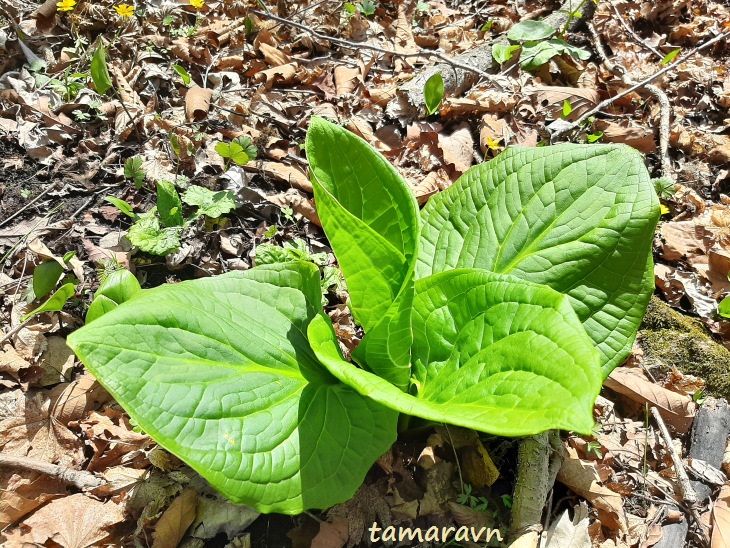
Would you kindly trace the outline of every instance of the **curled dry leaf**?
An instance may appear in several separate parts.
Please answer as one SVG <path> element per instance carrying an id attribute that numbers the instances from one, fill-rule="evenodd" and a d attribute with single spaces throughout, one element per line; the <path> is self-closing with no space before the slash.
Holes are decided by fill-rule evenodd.
<path id="1" fill-rule="evenodd" d="M 259 51 L 262 53 L 267 64 L 272 67 L 276 67 L 287 64 L 291 62 L 291 57 L 285 53 L 279 48 L 275 47 L 264 42 L 260 42 L 258 46 Z"/>
<path id="2" fill-rule="evenodd" d="M 719 495 L 713 506 L 712 513 L 712 519 L 713 527 L 711 539 L 711 548 L 725 548 L 730 545 L 730 485 L 724 485 L 721 490 Z"/>
<path id="3" fill-rule="evenodd" d="M 312 195 L 313 191 L 312 184 L 308 177 L 301 170 L 294 166 L 272 161 L 263 161 L 261 162 L 255 162 L 247 164 L 243 167 L 247 171 L 258 171 L 274 180 L 286 183 L 292 187 L 303 191 Z"/>
<path id="4" fill-rule="evenodd" d="M 457 175 L 460 175 L 465 172 L 471 167 L 474 157 L 474 142 L 469 124 L 463 123 L 447 136 L 442 133 L 438 133 L 438 145 L 443 154 L 444 162 L 452 165 Z"/>
<path id="5" fill-rule="evenodd" d="M 653 152 L 657 147 L 653 132 L 645 127 L 622 125 L 617 123 L 601 120 L 597 120 L 594 125 L 595 129 L 603 132 L 603 141 L 611 143 L 624 143 L 636 149 L 645 154 Z"/>
<path id="6" fill-rule="evenodd" d="M 679 433 L 686 433 L 691 426 L 697 411 L 697 405 L 691 398 L 675 393 L 645 379 L 639 375 L 634 373 L 629 368 L 617 367 L 603 383 L 606 387 L 638 403 L 648 403 L 658 408 L 663 419 Z"/>
<path id="7" fill-rule="evenodd" d="M 202 121 L 207 117 L 210 107 L 210 102 L 213 94 L 213 90 L 193 85 L 187 92 L 185 96 L 185 110 L 187 121 Z"/>
<path id="8" fill-rule="evenodd" d="M 600 485 L 600 477 L 596 463 L 586 461 L 579 459 L 574 449 L 568 448 L 557 478 L 559 481 L 584 498 L 597 510 L 599 519 L 604 526 L 612 530 L 627 531 L 627 520 L 623 508 L 622 497 L 618 494 L 604 486 Z"/>
<path id="9" fill-rule="evenodd" d="M 178 546 L 186 531 L 195 519 L 198 499 L 197 494 L 193 488 L 186 488 L 179 496 L 175 498 L 169 507 L 161 516 L 156 525 L 153 535 L 154 542 L 151 548 L 165 548 Z"/>
<path id="10" fill-rule="evenodd" d="M 290 189 L 283 193 L 276 194 L 266 197 L 269 201 L 281 207 L 289 206 L 296 213 L 301 215 L 308 220 L 318 226 L 322 226 L 313 202 L 306 197 L 302 192 L 295 189 Z"/>
<path id="11" fill-rule="evenodd" d="M 334 69 L 335 92 L 337 96 L 353 93 L 361 83 L 361 73 L 359 68 L 354 68 L 347 65 L 337 65 Z"/>

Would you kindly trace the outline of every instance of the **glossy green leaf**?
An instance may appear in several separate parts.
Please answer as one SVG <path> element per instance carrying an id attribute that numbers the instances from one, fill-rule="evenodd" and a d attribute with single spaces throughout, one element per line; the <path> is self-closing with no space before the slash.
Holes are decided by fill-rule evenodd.
<path id="1" fill-rule="evenodd" d="M 567 53 L 578 59 L 585 60 L 589 59 L 591 55 L 589 51 L 571 45 L 560 39 L 550 39 L 552 40 L 543 41 L 533 45 L 524 45 L 520 58 L 520 65 L 526 70 L 533 70 L 546 63 L 555 56 Z"/>
<path id="2" fill-rule="evenodd" d="M 440 72 L 435 72 L 426 82 L 424 86 L 424 98 L 428 114 L 432 115 L 439 111 L 438 110 L 444 96 L 444 83 L 443 78 Z"/>
<path id="3" fill-rule="evenodd" d="M 64 271 L 63 267 L 54 260 L 49 260 L 35 267 L 32 281 L 33 291 L 37 299 L 41 299 L 50 293 L 56 286 Z"/>
<path id="4" fill-rule="evenodd" d="M 216 152 L 223 158 L 228 158 L 238 165 L 243 165 L 247 164 L 250 158 L 240 143 L 234 142 L 229 143 L 219 142 L 215 147 Z"/>
<path id="5" fill-rule="evenodd" d="M 97 291 L 86 315 L 86 322 L 87 324 L 115 308 L 124 302 L 131 299 L 141 288 L 137 278 L 128 270 L 123 269 L 110 272 Z"/>
<path id="6" fill-rule="evenodd" d="M 113 87 L 110 75 L 108 71 L 106 57 L 106 50 L 103 45 L 100 44 L 95 51 L 92 57 L 90 70 L 92 79 L 97 92 L 101 95 L 105 94 L 110 89 Z"/>
<path id="7" fill-rule="evenodd" d="M 678 54 L 681 50 L 681 48 L 677 48 L 665 55 L 661 62 L 661 64 L 665 64 L 664 65 L 668 64 L 674 60 L 674 59 Z"/>
<path id="8" fill-rule="evenodd" d="M 718 311 L 719 315 L 725 318 L 730 318 L 730 297 L 725 297 L 718 306 Z"/>
<path id="9" fill-rule="evenodd" d="M 313 318 L 321 316 L 319 269 L 307 263 L 289 263 L 164 286 L 138 292 L 133 298 L 68 336 L 68 345 L 146 433 L 150 434 L 160 445 L 190 465 L 233 502 L 247 504 L 260 511 L 297 514 L 308 508 L 325 508 L 349 499 L 360 485 L 371 464 L 395 442 L 396 414 L 337 381 L 319 364 L 306 339 L 307 327 Z"/>
<path id="10" fill-rule="evenodd" d="M 417 281 L 413 325 L 415 336 L 413 350 L 415 395 L 403 393 L 376 375 L 355 367 L 342 359 L 328 319 L 317 318 L 309 326 L 309 336 L 312 347 L 322 363 L 341 381 L 354 387 L 362 394 L 401 412 L 434 421 L 441 421 L 499 435 L 515 436 L 532 434 L 549 429 L 563 429 L 589 433 L 594 423 L 591 411 L 602 382 L 599 355 L 572 308 L 567 297 L 549 288 L 512 277 L 473 269 L 464 269 L 445 272 Z"/>
<path id="11" fill-rule="evenodd" d="M 386 159 L 360 138 L 330 122 L 314 117 L 307 135 L 306 145 L 318 213 L 346 280 L 350 292 L 353 314 L 367 334 L 353 356 L 356 360 L 403 390 L 407 389 L 409 381 L 411 336 L 410 309 L 413 297 L 413 271 L 417 249 L 419 222 L 417 202 L 407 184 Z"/>
<path id="12" fill-rule="evenodd" d="M 22 317 L 20 322 L 23 322 L 35 315 L 46 312 L 58 311 L 62 310 L 64 305 L 76 292 L 74 285 L 71 282 L 62 286 L 54 293 L 40 306 Z"/>
<path id="13" fill-rule="evenodd" d="M 511 274 L 529 281 L 549 286 L 568 295 L 586 330 L 601 353 L 605 376 L 627 356 L 654 287 L 651 248 L 654 230 L 659 217 L 659 204 L 641 155 L 630 147 L 619 145 L 567 145 L 540 148 L 511 148 L 493 160 L 472 168 L 447 190 L 431 198 L 422 212 L 424 223 L 416 272 L 419 279 L 454 268 L 478 268 L 493 272 Z"/>
<path id="14" fill-rule="evenodd" d="M 515 42 L 536 41 L 547 39 L 555 33 L 556 29 L 547 22 L 535 20 L 527 20 L 516 24 L 510 28 L 507 35 L 508 39 Z"/>
<path id="15" fill-rule="evenodd" d="M 173 183 L 166 181 L 158 181 L 157 186 L 157 209 L 163 224 L 167 227 L 177 227 L 183 225 L 182 207 L 182 203 Z"/>

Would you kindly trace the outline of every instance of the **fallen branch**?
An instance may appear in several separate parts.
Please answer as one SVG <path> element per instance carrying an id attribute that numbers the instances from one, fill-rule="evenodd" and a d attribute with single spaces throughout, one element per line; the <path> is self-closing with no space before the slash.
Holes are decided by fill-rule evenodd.
<path id="1" fill-rule="evenodd" d="M 28 471 L 41 473 L 54 478 L 58 479 L 67 485 L 71 485 L 81 490 L 86 491 L 94 489 L 104 485 L 106 481 L 89 472 L 73 470 L 69 468 L 25 457 L 10 456 L 0 455 L 0 467 L 14 468 Z"/>
<path id="2" fill-rule="evenodd" d="M 599 113 L 603 110 L 610 106 L 616 101 L 644 87 L 666 73 L 674 69 L 680 64 L 685 62 L 694 55 L 716 43 L 730 38 L 730 31 L 719 35 L 698 46 L 686 54 L 676 61 L 668 65 L 654 74 L 637 83 L 633 86 L 614 96 L 601 102 L 593 109 L 585 113 L 575 121 L 571 123 L 564 123 L 555 128 L 551 136 L 551 141 L 554 142 L 559 137 L 579 127 L 589 118 Z"/>
<path id="3" fill-rule="evenodd" d="M 668 98 L 665 92 L 658 87 L 651 84 L 646 84 L 644 89 L 657 99 L 660 105 L 660 129 L 659 133 L 661 165 L 662 176 L 668 177 L 674 182 L 673 171 L 669 154 L 669 142 L 671 111 L 671 106 Z M 600 37 L 593 25 L 589 23 L 588 28 L 594 40 L 595 47 L 603 63 L 612 73 L 621 78 L 624 83 L 629 86 L 633 86 L 638 83 L 632 78 L 624 67 L 616 64 L 609 60 L 601 42 Z M 621 19 L 621 20 L 628 29 L 628 25 Z"/>
<path id="4" fill-rule="evenodd" d="M 657 407 L 651 407 L 651 413 L 656 422 L 672 461 L 677 477 L 680 494 L 689 508 L 691 514 L 699 529 L 701 537 L 705 546 L 710 546 L 710 541 L 709 533 L 701 520 L 698 508 L 698 497 L 690 481 L 681 459 L 674 446 L 668 430 L 661 416 Z"/>
<path id="5" fill-rule="evenodd" d="M 344 39 L 321 33 L 306 25 L 281 17 L 276 16 L 272 14 L 252 9 L 251 13 L 261 17 L 276 21 L 304 31 L 321 40 L 325 40 L 345 48 L 355 50 L 365 50 L 406 59 L 411 58 L 432 58 L 437 59 L 453 67 L 473 73 L 478 76 L 490 80 L 495 77 L 476 66 L 467 64 L 438 52 L 429 50 L 421 50 L 412 53 L 400 52 L 363 43 L 354 42 Z"/>

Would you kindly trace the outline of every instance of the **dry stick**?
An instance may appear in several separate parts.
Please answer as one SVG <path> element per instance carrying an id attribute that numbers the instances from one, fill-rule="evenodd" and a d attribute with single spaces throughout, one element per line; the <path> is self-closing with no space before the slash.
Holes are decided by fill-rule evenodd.
<path id="1" fill-rule="evenodd" d="M 643 39 L 635 33 L 633 29 L 629 26 L 621 14 L 613 1 L 609 0 L 608 4 L 609 3 L 613 9 L 620 23 L 631 37 L 636 41 L 659 57 L 660 59 L 664 59 L 665 56 L 655 48 L 649 44 Z"/>
<path id="2" fill-rule="evenodd" d="M 1 227 L 7 224 L 12 220 L 17 217 L 47 194 L 49 192 L 57 187 L 59 183 L 55 182 L 48 186 L 41 192 L 30 201 L 12 215 L 0 222 L 0 227 Z"/>
<path id="3" fill-rule="evenodd" d="M 682 462 L 681 458 L 672 444 L 672 439 L 657 407 L 651 407 L 651 413 L 658 426 L 672 460 L 675 471 L 677 475 L 679 491 L 690 510 L 690 513 L 700 529 L 700 533 L 703 541 L 706 546 L 710 546 L 710 540 L 708 532 L 700 518 L 699 512 L 697 508 L 698 502 L 698 498 L 696 493 L 690 482 L 689 478 Z"/>
<path id="4" fill-rule="evenodd" d="M 616 95 L 599 103 L 595 108 L 587 112 L 574 122 L 567 124 L 556 130 L 551 137 L 554 139 L 563 135 L 575 129 L 585 122 L 589 118 L 597 114 L 602 110 L 610 106 L 616 101 L 642 88 L 667 72 L 675 68 L 699 52 L 720 41 L 730 38 L 730 31 L 719 35 L 699 46 L 698 46 L 682 57 L 659 71 L 628 89 Z"/>
<path id="5" fill-rule="evenodd" d="M 486 72 L 473 66 L 461 63 L 438 52 L 427 50 L 419 50 L 419 52 L 409 53 L 402 53 L 372 45 L 354 42 L 321 33 L 303 24 L 299 23 L 267 13 L 252 9 L 251 13 L 266 18 L 294 27 L 309 33 L 313 36 L 322 40 L 326 40 L 346 48 L 357 50 L 363 49 L 406 59 L 424 57 L 437 59 L 452 66 L 475 74 L 489 81 L 500 91 L 505 91 L 503 87 L 495 80 L 493 75 Z"/>
<path id="6" fill-rule="evenodd" d="M 671 106 L 665 92 L 658 87 L 651 84 L 647 84 L 644 89 L 655 97 L 660 105 L 660 130 L 659 134 L 660 140 L 661 171 L 663 176 L 674 180 L 671 162 L 669 155 L 669 139 L 671 110 Z M 595 47 L 604 65 L 614 74 L 620 77 L 625 84 L 631 86 L 635 85 L 637 82 L 633 80 L 623 66 L 617 65 L 609 60 L 601 42 L 600 37 L 595 28 L 590 22 L 587 26 L 594 40 Z"/>
<path id="7" fill-rule="evenodd" d="M 83 491 L 94 489 L 106 484 L 106 481 L 87 471 L 78 471 L 65 467 L 25 457 L 10 456 L 0 455 L 0 467 L 6 467 L 41 473 L 60 480 L 65 484 L 74 486 Z"/>

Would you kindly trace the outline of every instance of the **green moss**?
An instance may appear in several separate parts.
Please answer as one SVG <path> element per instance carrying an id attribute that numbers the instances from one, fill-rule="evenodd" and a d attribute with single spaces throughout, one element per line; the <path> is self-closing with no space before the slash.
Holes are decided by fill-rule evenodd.
<path id="1" fill-rule="evenodd" d="M 730 351 L 715 341 L 701 322 L 678 313 L 665 303 L 654 297 L 651 301 L 644 319 L 638 338 L 648 366 L 667 370 L 671 365 L 683 372 L 703 378 L 707 384 L 707 393 L 714 396 L 720 396 L 730 399 Z"/>

